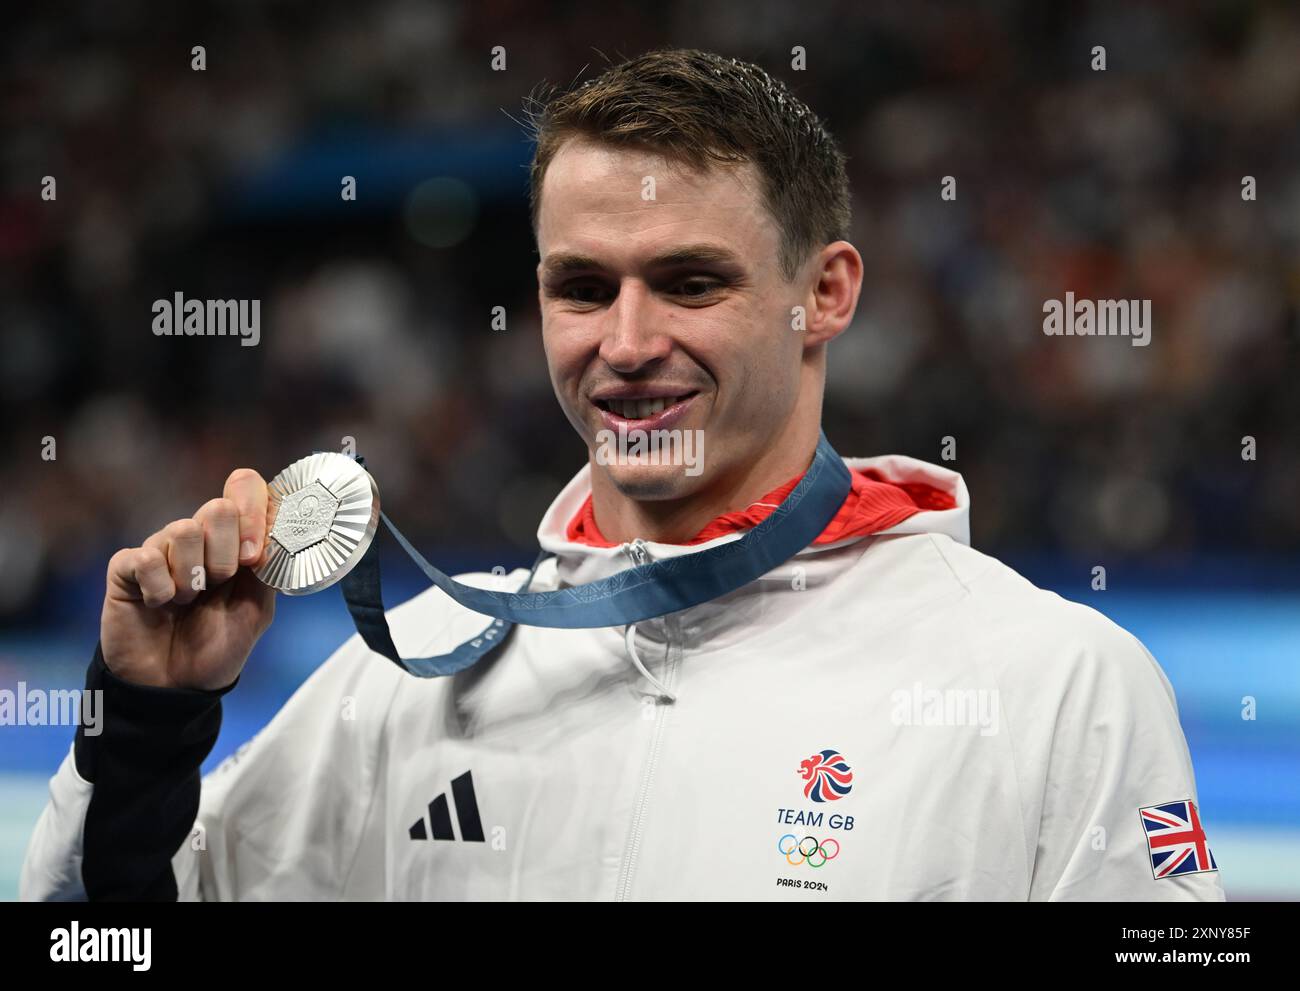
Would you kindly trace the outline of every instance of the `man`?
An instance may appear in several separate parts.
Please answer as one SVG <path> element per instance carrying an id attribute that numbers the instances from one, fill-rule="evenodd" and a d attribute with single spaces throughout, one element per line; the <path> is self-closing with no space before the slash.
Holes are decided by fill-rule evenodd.
<path id="1" fill-rule="evenodd" d="M 623 628 L 565 629 L 520 626 L 480 664 L 447 678 L 415 679 L 353 637 L 322 665 L 259 735 L 200 783 L 197 769 L 217 737 L 221 702 L 273 614 L 273 595 L 249 574 L 266 550 L 266 486 L 256 471 L 234 471 L 221 497 L 112 558 L 91 687 L 104 688 L 107 723 L 99 738 L 80 737 L 55 777 L 22 874 L 24 898 L 381 899 L 1031 899 L 1222 900 L 1171 687 L 1142 644 L 1095 612 L 1040 590 L 968 545 L 968 494 L 958 474 L 905 457 L 846 458 L 853 482 L 838 513 L 811 544 L 732 594 Z M 851 243 L 844 159 L 813 113 L 757 67 L 698 51 L 659 51 L 632 60 L 549 102 L 538 116 L 533 198 L 544 344 L 556 397 L 588 449 L 588 462 L 542 518 L 538 539 L 554 555 L 534 575 L 531 592 L 582 585 L 637 566 L 728 545 L 775 511 L 808 470 L 818 444 L 828 344 L 851 323 L 862 280 L 862 260 Z M 445 653 L 484 630 L 484 619 L 433 588 L 388 613 L 403 652 Z M 650 428 L 706 441 L 697 470 L 619 449 L 613 440 Z M 526 572 L 462 577 L 470 585 L 515 592 Z M 188 576 L 203 564 L 209 589 L 193 593 Z"/>

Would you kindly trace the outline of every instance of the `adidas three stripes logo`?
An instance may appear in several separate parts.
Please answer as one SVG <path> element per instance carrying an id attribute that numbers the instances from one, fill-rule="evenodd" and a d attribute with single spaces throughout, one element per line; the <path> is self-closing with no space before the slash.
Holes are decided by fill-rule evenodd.
<path id="1" fill-rule="evenodd" d="M 463 841 L 481 842 L 485 840 L 470 771 L 466 772 L 451 781 L 451 793 L 455 807 L 460 836 Z M 409 828 L 410 839 L 422 841 L 429 839 L 431 834 L 433 840 L 455 840 L 446 792 L 435 797 L 428 805 L 428 820 L 423 816 Z"/>

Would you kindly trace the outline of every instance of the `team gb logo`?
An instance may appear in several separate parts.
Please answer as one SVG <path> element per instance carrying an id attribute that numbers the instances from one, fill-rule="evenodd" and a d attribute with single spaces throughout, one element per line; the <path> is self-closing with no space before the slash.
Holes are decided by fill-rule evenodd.
<path id="1" fill-rule="evenodd" d="M 837 801 L 851 792 L 853 774 L 850 766 L 838 751 L 833 749 L 826 749 L 802 761 L 798 772 L 805 782 L 803 793 L 805 798 L 816 802 Z"/>

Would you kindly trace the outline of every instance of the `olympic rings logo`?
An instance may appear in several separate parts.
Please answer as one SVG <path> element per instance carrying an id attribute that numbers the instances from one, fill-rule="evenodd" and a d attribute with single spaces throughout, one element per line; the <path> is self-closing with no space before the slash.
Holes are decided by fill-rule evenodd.
<path id="1" fill-rule="evenodd" d="M 794 834 L 784 834 L 778 841 L 778 851 L 784 855 L 788 863 L 796 867 L 806 862 L 811 867 L 818 868 L 839 855 L 840 845 L 836 839 L 830 838 L 820 842 L 809 835 L 797 840 Z M 828 851 L 828 844 L 834 844 L 834 853 Z M 820 861 L 813 860 L 818 856 L 822 857 Z M 787 847 L 786 840 L 793 841 Z M 793 859 L 797 855 L 799 859 Z"/>

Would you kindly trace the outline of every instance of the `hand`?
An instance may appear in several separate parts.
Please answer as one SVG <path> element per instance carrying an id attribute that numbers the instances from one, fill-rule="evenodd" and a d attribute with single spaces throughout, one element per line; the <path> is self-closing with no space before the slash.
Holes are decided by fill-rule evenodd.
<path id="1" fill-rule="evenodd" d="M 233 471 L 225 483 L 223 497 L 206 502 L 192 518 L 175 520 L 155 533 L 140 546 L 118 550 L 109 561 L 100 637 L 105 664 L 117 676 L 135 684 L 213 690 L 229 686 L 238 677 L 254 645 L 273 620 L 276 593 L 252 574 L 266 553 L 268 499 L 267 484 L 255 470 L 243 468 Z"/>

